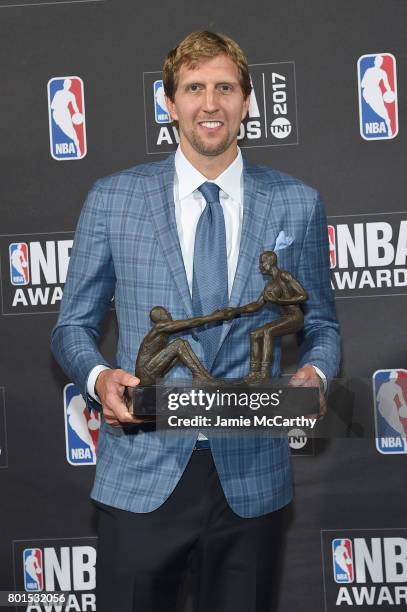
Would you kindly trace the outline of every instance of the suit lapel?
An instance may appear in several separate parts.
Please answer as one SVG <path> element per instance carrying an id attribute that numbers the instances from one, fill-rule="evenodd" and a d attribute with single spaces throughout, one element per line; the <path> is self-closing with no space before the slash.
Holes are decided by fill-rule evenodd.
<path id="1" fill-rule="evenodd" d="M 244 190 L 242 230 L 240 244 L 238 262 L 230 299 L 230 306 L 235 307 L 241 304 L 242 297 L 250 275 L 258 265 L 259 257 L 263 247 L 263 237 L 267 221 L 270 217 L 270 213 L 273 190 L 257 179 L 251 166 L 244 160 L 243 182 Z M 223 324 L 219 350 L 232 326 L 233 320 Z"/>
<path id="2" fill-rule="evenodd" d="M 193 317 L 192 304 L 184 266 L 182 254 L 176 225 L 174 200 L 173 196 L 175 167 L 173 154 L 163 162 L 162 171 L 149 175 L 144 182 L 144 191 L 146 203 L 149 208 L 152 220 L 156 231 L 156 235 L 180 296 L 187 317 Z"/>

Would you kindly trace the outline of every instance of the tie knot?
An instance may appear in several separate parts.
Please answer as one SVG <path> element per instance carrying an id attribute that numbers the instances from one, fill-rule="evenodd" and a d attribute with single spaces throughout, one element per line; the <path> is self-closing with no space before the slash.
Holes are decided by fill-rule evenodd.
<path id="1" fill-rule="evenodd" d="M 204 182 L 198 189 L 201 193 L 205 199 L 208 204 L 215 202 L 219 202 L 219 193 L 220 189 L 215 183 L 209 182 Z"/>

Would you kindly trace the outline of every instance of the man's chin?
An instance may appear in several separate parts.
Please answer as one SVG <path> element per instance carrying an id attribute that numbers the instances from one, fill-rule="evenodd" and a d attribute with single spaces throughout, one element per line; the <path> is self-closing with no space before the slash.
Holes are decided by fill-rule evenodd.
<path id="1" fill-rule="evenodd" d="M 217 156 L 222 154 L 229 149 L 233 141 L 231 142 L 226 140 L 216 143 L 206 143 L 199 139 L 194 139 L 191 143 L 196 152 L 202 155 L 212 157 Z"/>

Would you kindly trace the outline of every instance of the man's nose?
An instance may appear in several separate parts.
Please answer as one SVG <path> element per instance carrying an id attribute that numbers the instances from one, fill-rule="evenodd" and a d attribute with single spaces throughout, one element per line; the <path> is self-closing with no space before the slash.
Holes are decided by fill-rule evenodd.
<path id="1" fill-rule="evenodd" d="M 203 104 L 203 109 L 204 111 L 213 113 L 214 112 L 218 109 L 216 90 L 213 88 L 206 88 L 205 93 Z"/>

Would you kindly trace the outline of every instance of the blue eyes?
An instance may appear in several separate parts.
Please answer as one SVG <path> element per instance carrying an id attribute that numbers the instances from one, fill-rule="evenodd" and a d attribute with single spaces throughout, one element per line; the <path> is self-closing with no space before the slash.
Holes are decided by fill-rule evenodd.
<path id="1" fill-rule="evenodd" d="M 200 84 L 192 84 L 188 86 L 187 85 L 186 90 L 191 92 L 194 93 L 202 91 L 204 88 L 204 86 Z M 221 92 L 222 93 L 229 93 L 233 90 L 233 86 L 228 84 L 221 84 L 217 86 L 217 90 Z"/>

